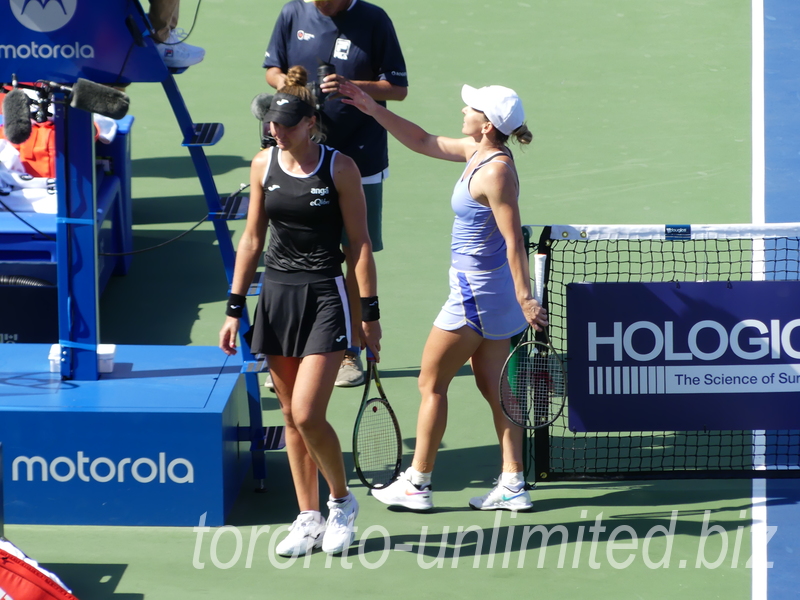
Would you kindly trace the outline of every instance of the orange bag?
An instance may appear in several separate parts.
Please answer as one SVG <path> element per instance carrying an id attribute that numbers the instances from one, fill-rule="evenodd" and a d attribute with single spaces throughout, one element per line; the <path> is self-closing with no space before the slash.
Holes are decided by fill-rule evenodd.
<path id="1" fill-rule="evenodd" d="M 20 159 L 25 170 L 28 174 L 38 177 L 54 178 L 56 174 L 55 160 L 56 156 L 55 137 L 55 126 L 53 122 L 47 121 L 40 123 L 32 122 L 32 133 L 28 140 L 19 145 L 13 144 L 20 154 Z M 5 137 L 0 128 L 0 139 Z"/>

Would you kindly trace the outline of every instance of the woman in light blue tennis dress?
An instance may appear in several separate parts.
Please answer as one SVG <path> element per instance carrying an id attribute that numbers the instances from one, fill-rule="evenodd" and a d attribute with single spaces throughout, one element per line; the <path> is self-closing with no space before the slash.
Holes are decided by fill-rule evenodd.
<path id="1" fill-rule="evenodd" d="M 475 200 L 470 193 L 470 184 L 483 167 L 494 164 L 502 165 L 509 170 L 513 168 L 504 158 L 510 158 L 508 151 L 499 151 L 477 162 L 473 156 L 455 186 L 451 202 L 456 217 L 452 229 L 450 279 L 450 295 L 434 323 L 436 327 L 448 331 L 455 331 L 466 325 L 482 337 L 491 340 L 506 340 L 524 330 L 528 324 L 516 299 L 514 283 L 507 258 L 507 246 L 491 208 Z"/>
<path id="2" fill-rule="evenodd" d="M 538 330 L 547 325 L 547 313 L 532 296 L 527 256 L 522 235 L 518 203 L 519 182 L 511 153 L 506 144 L 511 137 L 523 145 L 533 139 L 527 127 L 521 102 L 515 91 L 498 85 L 478 89 L 465 85 L 461 91 L 465 106 L 462 132 L 467 137 L 456 139 L 435 136 L 381 106 L 349 82 L 339 87 L 346 102 L 371 115 L 403 144 L 415 151 L 432 157 L 467 164 L 454 189 L 451 203 L 456 215 L 452 233 L 450 277 L 450 295 L 434 323 L 423 352 L 419 382 L 421 397 L 414 457 L 411 465 L 391 486 L 371 491 L 383 503 L 421 511 L 433 508 L 431 478 L 436 456 L 446 428 L 449 384 L 466 361 L 470 361 L 478 388 L 490 405 L 502 456 L 501 474 L 495 487 L 483 496 L 470 499 L 469 506 L 482 510 L 527 510 L 533 506 L 524 481 L 522 449 L 523 431 L 506 418 L 500 406 L 498 385 L 502 368 L 510 349 L 510 338 L 524 330 L 529 324 Z"/>

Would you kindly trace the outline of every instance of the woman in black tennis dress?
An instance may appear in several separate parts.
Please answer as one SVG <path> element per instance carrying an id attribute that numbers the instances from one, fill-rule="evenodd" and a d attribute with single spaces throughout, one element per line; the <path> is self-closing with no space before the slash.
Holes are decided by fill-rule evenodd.
<path id="1" fill-rule="evenodd" d="M 358 504 L 347 487 L 341 448 L 336 433 L 326 420 L 326 410 L 345 349 L 351 345 L 348 303 L 342 271 L 341 231 L 344 227 L 357 260 L 355 271 L 365 312 L 361 339 L 378 357 L 381 333 L 378 317 L 376 273 L 367 228 L 365 201 L 359 172 L 352 159 L 315 141 L 320 138 L 313 97 L 306 88 L 307 72 L 301 67 L 291 67 L 285 85 L 274 96 L 266 117 L 278 146 L 261 151 L 251 163 L 251 197 L 246 226 L 238 247 L 227 317 L 220 334 L 220 348 L 229 355 L 235 354 L 239 318 L 269 230 L 262 290 L 254 315 L 251 348 L 254 354 L 267 354 L 272 378 L 286 424 L 286 446 L 300 511 L 286 538 L 275 549 L 281 556 L 302 555 L 320 546 L 326 553 L 339 553 L 352 543 Z M 330 486 L 327 523 L 321 516 L 319 502 L 319 472 Z"/>

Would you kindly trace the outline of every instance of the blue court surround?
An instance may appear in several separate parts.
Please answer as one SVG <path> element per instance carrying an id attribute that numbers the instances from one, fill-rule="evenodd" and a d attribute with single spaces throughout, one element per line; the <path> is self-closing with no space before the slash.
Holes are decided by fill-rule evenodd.
<path id="1" fill-rule="evenodd" d="M 250 465 L 249 441 L 240 441 L 240 429 L 248 426 L 248 401 L 239 358 L 229 358 L 216 347 L 182 346 L 117 346 L 114 371 L 95 381 L 63 381 L 58 373 L 49 373 L 48 344 L 4 344 L 0 348 L 0 430 L 5 458 L 5 521 L 11 523 L 88 525 L 196 525 L 205 512 L 207 526 L 221 526 L 240 490 L 241 482 Z"/>
<path id="2" fill-rule="evenodd" d="M 768 480 L 768 498 L 767 502 L 768 524 L 777 527 L 775 534 L 768 545 L 768 560 L 774 563 L 768 574 L 768 597 L 773 600 L 797 599 L 800 580 L 800 518 L 798 518 L 798 510 L 800 503 L 800 482 L 793 480 Z"/>
<path id="3" fill-rule="evenodd" d="M 764 4 L 765 68 L 764 92 L 765 96 L 765 156 L 766 160 L 765 217 L 766 222 L 800 222 L 800 203 L 797 198 L 800 191 L 800 4 L 792 0 L 766 0 Z"/>
<path id="4" fill-rule="evenodd" d="M 794 0 L 764 0 L 764 62 L 765 198 L 765 222 L 800 222 L 800 4 Z M 767 480 L 767 524 L 778 528 L 767 548 L 767 558 L 773 565 L 767 576 L 767 593 L 770 600 L 785 600 L 798 597 L 800 586 L 800 488 L 800 480 Z M 767 444 L 776 437 L 777 432 L 767 432 Z M 767 468 L 780 468 L 780 465 L 767 465 Z"/>

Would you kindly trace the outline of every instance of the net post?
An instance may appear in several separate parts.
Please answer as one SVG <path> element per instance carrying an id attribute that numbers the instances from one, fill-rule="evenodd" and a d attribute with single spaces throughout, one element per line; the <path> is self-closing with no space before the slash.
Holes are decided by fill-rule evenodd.
<path id="1" fill-rule="evenodd" d="M 551 246 L 550 241 L 552 228 L 549 226 L 543 228 L 539 241 L 536 253 L 545 255 L 546 257 L 544 273 L 544 289 L 542 301 L 542 305 L 546 308 L 548 308 L 548 294 L 547 285 L 549 281 L 549 276 L 551 268 Z"/>
<path id="2" fill-rule="evenodd" d="M 527 481 L 532 465 L 532 451 L 530 435 L 529 431 L 523 431 L 523 445 L 522 449 L 523 457 L 523 475 Z M 521 226 L 525 250 L 528 257 L 530 256 L 533 244 L 532 241 L 532 228 L 529 226 Z M 512 352 L 523 336 L 524 332 L 511 338 L 510 343 L 509 352 Z"/>
<path id="3" fill-rule="evenodd" d="M 535 466 L 535 481 L 547 481 L 551 473 L 550 458 L 550 427 L 543 427 L 533 431 L 533 454 Z M 545 263 L 544 282 L 544 290 L 542 300 L 542 306 L 548 308 L 548 297 L 547 284 L 549 279 L 549 275 L 551 259 L 551 246 L 550 241 L 552 229 L 551 226 L 545 226 L 540 235 L 537 247 L 537 253 L 546 255 L 547 259 Z"/>

